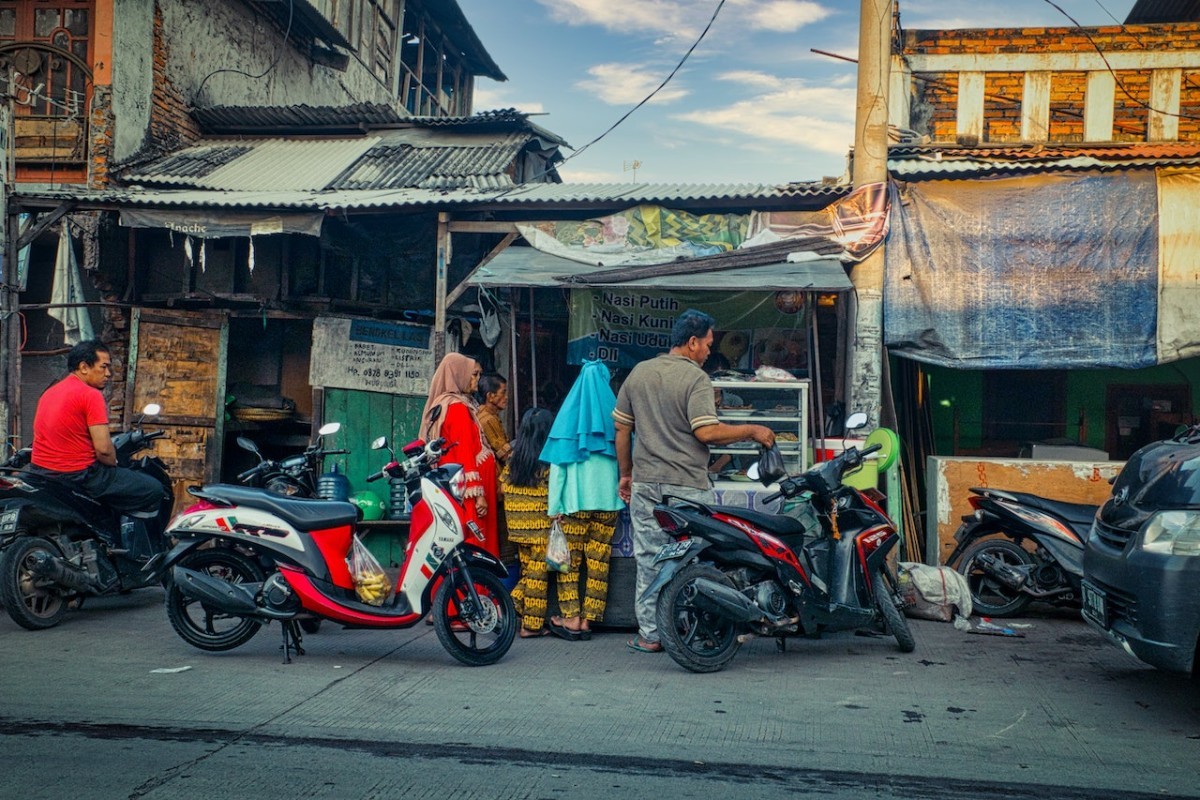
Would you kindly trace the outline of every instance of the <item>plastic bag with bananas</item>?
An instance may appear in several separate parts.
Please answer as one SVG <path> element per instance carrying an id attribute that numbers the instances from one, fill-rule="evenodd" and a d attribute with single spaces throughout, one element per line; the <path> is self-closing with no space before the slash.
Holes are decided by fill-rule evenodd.
<path id="1" fill-rule="evenodd" d="M 392 584 L 386 573 L 379 563 L 356 535 L 352 539 L 352 549 L 347 564 L 355 586 L 356 594 L 363 603 L 375 606 L 379 606 L 383 604 L 391 592 Z"/>

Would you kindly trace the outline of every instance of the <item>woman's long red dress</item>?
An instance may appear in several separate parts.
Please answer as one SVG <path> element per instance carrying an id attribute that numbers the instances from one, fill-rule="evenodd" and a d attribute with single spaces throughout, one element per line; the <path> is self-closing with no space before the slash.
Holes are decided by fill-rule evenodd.
<path id="1" fill-rule="evenodd" d="M 462 465 L 466 482 L 464 509 L 468 520 L 474 520 L 484 533 L 485 541 L 479 542 L 468 532 L 466 538 L 467 543 L 478 545 L 499 559 L 499 543 L 497 517 L 500 512 L 496 496 L 497 478 L 496 460 L 493 453 L 482 444 L 481 431 L 471 411 L 465 404 L 456 402 L 449 405 L 439 435 L 449 443 L 454 442 L 455 446 L 441 458 L 441 463 L 457 463 Z M 474 498 L 481 495 L 486 499 L 487 513 L 482 517 L 478 515 Z"/>

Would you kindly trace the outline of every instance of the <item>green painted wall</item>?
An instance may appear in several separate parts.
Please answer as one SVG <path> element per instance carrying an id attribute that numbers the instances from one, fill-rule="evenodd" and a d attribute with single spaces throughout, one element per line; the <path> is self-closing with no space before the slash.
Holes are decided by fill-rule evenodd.
<path id="1" fill-rule="evenodd" d="M 1200 357 L 1136 370 L 1103 369 L 1099 370 L 1075 370 L 1068 373 L 1066 399 L 1066 437 L 1078 439 L 1080 414 L 1082 410 L 1087 422 L 1087 436 L 1083 444 L 1101 449 L 1105 448 L 1105 422 L 1107 389 L 1110 385 L 1127 384 L 1187 384 L 1192 387 L 1192 413 L 1200 416 Z M 981 446 L 982 393 L 983 381 L 982 372 L 977 370 L 956 370 L 928 365 L 924 368 L 929 377 L 930 397 L 937 451 L 941 455 L 952 455 L 955 411 L 959 420 L 959 448 L 977 448 Z"/>

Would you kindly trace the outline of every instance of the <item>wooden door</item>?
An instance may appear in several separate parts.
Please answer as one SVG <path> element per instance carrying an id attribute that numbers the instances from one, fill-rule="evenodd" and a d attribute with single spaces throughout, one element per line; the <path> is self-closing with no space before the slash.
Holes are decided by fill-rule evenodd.
<path id="1" fill-rule="evenodd" d="M 133 314 L 125 408 L 126 418 L 137 415 L 147 403 L 158 403 L 162 408 L 161 414 L 146 424 L 147 429 L 165 428 L 167 436 L 156 442 L 155 453 L 166 462 L 173 481 L 176 512 L 194 500 L 186 491 L 187 486 L 219 481 L 224 429 L 224 409 L 228 320 L 225 314 L 136 308 Z"/>

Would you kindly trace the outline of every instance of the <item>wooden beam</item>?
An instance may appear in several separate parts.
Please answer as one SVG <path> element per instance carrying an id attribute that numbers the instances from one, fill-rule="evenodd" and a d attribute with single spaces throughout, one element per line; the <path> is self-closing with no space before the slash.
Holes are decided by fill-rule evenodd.
<path id="1" fill-rule="evenodd" d="M 448 226 L 451 233 L 494 233 L 505 234 L 516 231 L 516 224 L 511 222 L 469 221 L 451 221 Z"/>
<path id="2" fill-rule="evenodd" d="M 1115 97 L 1115 78 L 1108 70 L 1087 72 L 1085 96 L 1084 125 L 1084 141 L 1089 142 L 1108 142 L 1113 140 L 1114 109 Z"/>
<path id="3" fill-rule="evenodd" d="M 904 58 L 913 73 L 1000 72 L 1030 72 L 1034 71 L 1077 72 L 1120 70 L 1142 71 L 1173 68 L 1200 69 L 1200 50 L 1186 50 L 1149 51 L 1139 49 L 1127 51 L 1098 53 L 1094 51 L 1058 53 L 939 54 L 906 54 Z"/>
<path id="4" fill-rule="evenodd" d="M 482 268 L 510 245 L 520 235 L 514 231 L 507 234 L 502 241 L 493 248 L 449 294 L 446 299 L 446 308 L 451 307 L 454 303 L 468 288 L 468 281 Z"/>
<path id="5" fill-rule="evenodd" d="M 450 217 L 449 212 L 438 212 L 438 218 L 435 265 L 435 322 L 432 334 L 432 345 L 435 365 L 439 365 L 446 353 L 447 295 L 447 274 L 450 261 L 452 257 L 450 232 L 448 228 Z"/>
<path id="6" fill-rule="evenodd" d="M 1177 140 L 1179 132 L 1179 118 L 1182 69 L 1157 69 L 1151 72 L 1147 140 L 1156 142 Z"/>
<path id="7" fill-rule="evenodd" d="M 74 209 L 75 204 L 71 202 L 64 202 L 51 211 L 40 216 L 34 224 L 19 236 L 14 249 L 18 251 L 22 248 L 27 246 L 50 226 Z"/>
<path id="8" fill-rule="evenodd" d="M 1021 140 L 1027 142 L 1033 141 L 1038 142 L 1049 141 L 1049 116 L 1052 72 L 1039 71 L 1025 73 L 1021 109 Z"/>
<path id="9" fill-rule="evenodd" d="M 984 95 L 985 77 L 983 72 L 963 72 L 959 74 L 957 105 L 956 138 L 961 142 L 964 138 L 972 139 L 977 143 L 984 140 Z"/>

